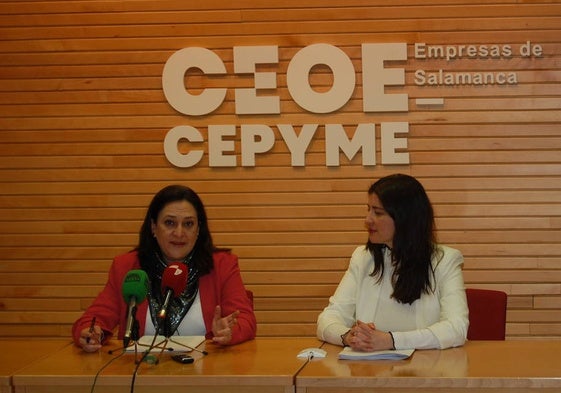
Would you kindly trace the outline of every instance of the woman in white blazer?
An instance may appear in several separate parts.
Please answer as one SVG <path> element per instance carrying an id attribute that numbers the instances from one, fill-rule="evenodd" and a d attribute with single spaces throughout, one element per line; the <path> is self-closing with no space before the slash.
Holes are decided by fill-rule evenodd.
<path id="1" fill-rule="evenodd" d="M 367 244 L 356 249 L 352 255 L 348 268 L 328 305 L 317 318 L 317 335 L 319 339 L 338 345 L 348 346 L 357 351 L 372 351 L 390 349 L 417 349 L 446 348 L 463 345 L 466 339 L 468 324 L 468 310 L 462 273 L 463 257 L 459 251 L 436 242 L 433 208 L 423 186 L 413 177 L 401 174 L 395 174 L 380 179 L 371 186 L 368 192 L 368 213 L 365 220 L 368 236 Z"/>

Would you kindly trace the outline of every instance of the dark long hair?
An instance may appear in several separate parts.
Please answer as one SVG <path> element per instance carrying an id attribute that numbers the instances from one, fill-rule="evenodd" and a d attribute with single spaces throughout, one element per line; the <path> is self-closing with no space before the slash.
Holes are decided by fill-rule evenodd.
<path id="1" fill-rule="evenodd" d="M 184 200 L 190 203 L 196 209 L 199 228 L 199 232 L 198 237 L 192 252 L 194 256 L 193 261 L 201 276 L 208 273 L 213 269 L 213 252 L 215 249 L 209 229 L 206 212 L 203 204 L 197 193 L 188 187 L 180 185 L 170 185 L 160 190 L 153 198 L 147 210 L 147 212 L 139 233 L 139 242 L 136 248 L 142 269 L 146 271 L 150 277 L 154 277 L 156 272 L 157 258 L 156 253 L 161 254 L 160 248 L 152 232 L 152 223 L 157 221 L 158 215 L 165 206 L 172 202 L 180 201 Z"/>
<path id="2" fill-rule="evenodd" d="M 401 174 L 395 174 L 379 179 L 369 189 L 368 194 L 376 194 L 385 210 L 394 221 L 395 229 L 391 252 L 392 262 L 395 267 L 392 277 L 393 291 L 392 297 L 401 303 L 411 304 L 420 297 L 422 293 L 428 293 L 432 290 L 431 277 L 434 273 L 431 261 L 436 252 L 436 240 L 434 214 L 431 203 L 421 183 L 412 176 Z M 374 256 L 375 267 L 371 275 L 381 280 L 384 271 L 383 254 L 385 244 L 375 244 L 368 241 L 366 247 Z"/>

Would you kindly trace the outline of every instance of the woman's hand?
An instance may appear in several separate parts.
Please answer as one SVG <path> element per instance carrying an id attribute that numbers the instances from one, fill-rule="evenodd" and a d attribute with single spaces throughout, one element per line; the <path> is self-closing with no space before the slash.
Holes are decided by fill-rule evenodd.
<path id="1" fill-rule="evenodd" d="M 93 327 L 93 331 L 90 331 L 90 328 L 84 328 L 81 332 L 80 336 L 79 343 L 84 351 L 89 352 L 93 352 L 97 351 L 102 347 L 101 343 L 103 339 L 103 332 L 100 326 L 96 325 Z"/>
<path id="2" fill-rule="evenodd" d="M 357 321 L 345 338 L 345 341 L 353 350 L 367 352 L 392 349 L 393 347 L 393 341 L 390 333 L 377 330 L 373 322 L 367 323 Z"/>
<path id="3" fill-rule="evenodd" d="M 212 325 L 212 329 L 214 337 L 211 339 L 216 343 L 223 345 L 230 343 L 232 336 L 232 329 L 237 323 L 237 318 L 240 313 L 238 310 L 229 315 L 222 318 L 221 311 L 221 307 L 217 304 L 215 311 Z"/>

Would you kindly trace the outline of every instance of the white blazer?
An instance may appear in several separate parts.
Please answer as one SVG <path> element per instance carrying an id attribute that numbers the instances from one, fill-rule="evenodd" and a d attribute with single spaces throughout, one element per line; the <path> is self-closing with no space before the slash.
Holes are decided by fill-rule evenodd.
<path id="1" fill-rule="evenodd" d="M 319 339 L 338 345 L 342 345 L 341 336 L 351 328 L 357 319 L 366 322 L 373 322 L 381 312 L 385 312 L 383 323 L 386 331 L 391 331 L 394 338 L 396 349 L 414 349 L 446 348 L 463 345 L 466 339 L 468 326 L 468 310 L 462 271 L 463 257 L 460 251 L 443 245 L 438 245 L 438 255 L 433 258 L 434 277 L 430 278 L 434 289 L 430 294 L 424 293 L 411 306 L 411 313 L 391 318 L 391 310 L 379 310 L 378 305 L 381 297 L 387 302 L 392 292 L 392 288 L 377 281 L 378 277 L 370 277 L 374 267 L 373 255 L 363 246 L 357 247 L 353 253 L 347 270 L 334 294 L 329 300 L 329 305 L 319 314 L 317 322 L 317 335 Z M 390 251 L 386 250 L 384 258 L 386 283 L 391 272 Z M 393 300 L 389 308 L 406 307 Z M 401 326 L 405 319 L 410 328 L 406 329 Z"/>

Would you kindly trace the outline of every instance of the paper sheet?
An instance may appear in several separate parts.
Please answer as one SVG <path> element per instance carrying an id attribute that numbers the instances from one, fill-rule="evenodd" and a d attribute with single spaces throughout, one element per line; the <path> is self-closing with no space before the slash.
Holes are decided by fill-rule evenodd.
<path id="1" fill-rule="evenodd" d="M 391 350 L 368 352 L 362 352 L 354 351 L 349 347 L 345 347 L 338 355 L 338 359 L 353 360 L 398 360 L 405 359 L 409 357 L 414 353 L 414 349 L 401 350 Z"/>

